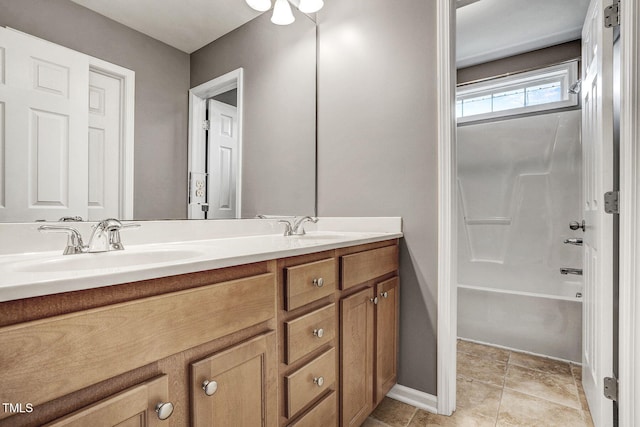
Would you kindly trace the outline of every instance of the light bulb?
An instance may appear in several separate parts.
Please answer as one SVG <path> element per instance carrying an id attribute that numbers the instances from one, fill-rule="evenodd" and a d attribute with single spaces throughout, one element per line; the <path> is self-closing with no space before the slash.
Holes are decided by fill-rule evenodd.
<path id="1" fill-rule="evenodd" d="M 246 0 L 246 3 L 253 9 L 257 11 L 263 12 L 269 10 L 271 7 L 271 0 Z"/>
<path id="2" fill-rule="evenodd" d="M 295 21 L 291 8 L 287 0 L 276 0 L 272 17 L 271 22 L 277 25 L 289 25 Z"/>
<path id="3" fill-rule="evenodd" d="M 309 14 L 310 13 L 314 13 L 318 11 L 322 8 L 324 4 L 323 0 L 300 0 L 299 7 L 298 7 L 301 12 Z"/>

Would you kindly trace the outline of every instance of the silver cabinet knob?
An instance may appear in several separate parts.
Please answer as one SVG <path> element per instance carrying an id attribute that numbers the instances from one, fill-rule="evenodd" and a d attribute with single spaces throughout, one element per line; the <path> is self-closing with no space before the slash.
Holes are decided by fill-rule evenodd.
<path id="1" fill-rule="evenodd" d="M 324 379 L 321 375 L 320 377 L 314 377 L 313 381 L 318 387 L 322 387 L 324 383 Z"/>
<path id="2" fill-rule="evenodd" d="M 314 286 L 319 287 L 317 288 L 323 287 L 324 283 L 324 281 L 322 277 L 318 278 L 314 278 L 312 282 Z"/>
<path id="3" fill-rule="evenodd" d="M 202 384 L 202 388 L 207 396 L 211 396 L 216 393 L 216 392 L 218 388 L 218 383 L 215 381 L 211 381 L 205 380 Z"/>
<path id="4" fill-rule="evenodd" d="M 375 298 L 371 298 L 370 300 L 373 304 L 377 305 L 379 300 L 378 301 L 378 297 L 373 297 Z"/>
<path id="5" fill-rule="evenodd" d="M 581 220 L 583 221 L 580 223 L 576 221 L 574 221 L 570 222 L 569 227 L 571 230 L 575 230 L 582 229 L 583 233 L 584 232 L 586 227 L 585 220 Z"/>
<path id="6" fill-rule="evenodd" d="M 388 298 L 388 293 L 386 290 L 384 293 L 383 291 L 380 295 L 384 298 Z"/>
<path id="7" fill-rule="evenodd" d="M 160 420 L 166 420 L 172 415 L 174 408 L 173 404 L 170 402 L 160 402 L 156 404 L 155 409 L 157 415 Z"/>
<path id="8" fill-rule="evenodd" d="M 324 334 L 324 330 L 321 328 L 317 329 L 314 329 L 313 334 L 315 336 L 319 338 L 322 338 Z"/>

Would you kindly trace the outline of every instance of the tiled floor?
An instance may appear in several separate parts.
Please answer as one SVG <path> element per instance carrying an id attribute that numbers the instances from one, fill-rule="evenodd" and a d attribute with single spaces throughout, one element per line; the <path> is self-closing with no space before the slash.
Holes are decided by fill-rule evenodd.
<path id="1" fill-rule="evenodd" d="M 554 427 L 592 427 L 593 425 L 580 381 L 581 371 L 579 366 L 464 341 L 458 341 L 457 411 L 450 417 L 435 415 L 389 398 L 385 399 L 361 427 L 423 427 L 432 426 L 455 427 L 505 427 L 509 426 Z"/>

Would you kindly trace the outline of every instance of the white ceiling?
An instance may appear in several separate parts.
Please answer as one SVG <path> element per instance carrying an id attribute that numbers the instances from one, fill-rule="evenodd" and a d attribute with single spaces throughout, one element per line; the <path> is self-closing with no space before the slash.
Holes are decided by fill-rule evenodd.
<path id="1" fill-rule="evenodd" d="M 258 16 L 260 14 L 249 7 L 244 0 L 71 0 L 77 3 L 107 17 L 187 53 L 191 53 Z"/>
<path id="2" fill-rule="evenodd" d="M 458 0 L 459 6 L 457 10 L 457 42 L 456 51 L 457 67 L 462 68 L 546 47 L 580 38 L 582 27 L 590 0 Z"/>

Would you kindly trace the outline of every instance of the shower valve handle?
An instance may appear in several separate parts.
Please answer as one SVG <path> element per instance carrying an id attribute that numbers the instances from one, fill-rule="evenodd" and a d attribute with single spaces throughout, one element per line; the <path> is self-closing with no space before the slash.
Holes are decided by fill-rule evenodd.
<path id="1" fill-rule="evenodd" d="M 571 230 L 575 230 L 582 229 L 583 233 L 585 230 L 585 226 L 586 228 L 585 221 L 586 220 L 582 220 L 581 224 L 576 221 L 574 221 L 570 222 L 569 227 Z"/>

